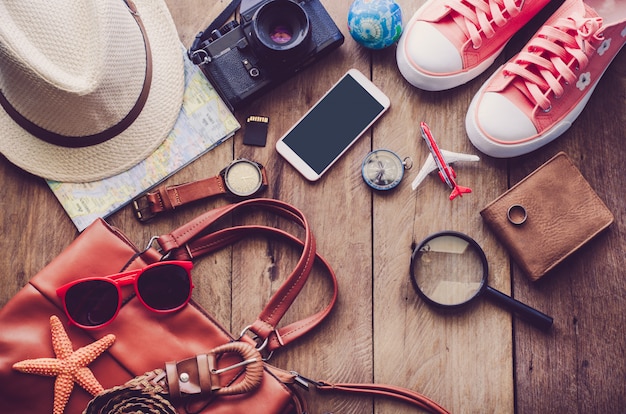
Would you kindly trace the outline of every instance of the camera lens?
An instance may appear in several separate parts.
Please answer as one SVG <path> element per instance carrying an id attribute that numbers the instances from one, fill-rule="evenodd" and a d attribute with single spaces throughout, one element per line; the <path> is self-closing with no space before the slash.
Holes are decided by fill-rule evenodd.
<path id="1" fill-rule="evenodd" d="M 311 37 L 309 17 L 300 5 L 289 0 L 275 0 L 266 3 L 257 10 L 253 18 L 253 25 L 252 36 L 261 54 L 271 63 L 282 63 L 299 58 L 307 52 Z"/>
<path id="2" fill-rule="evenodd" d="M 270 39 L 274 42 L 278 44 L 283 44 L 287 43 L 293 39 L 293 33 L 290 27 L 280 24 L 270 30 L 269 33 Z"/>

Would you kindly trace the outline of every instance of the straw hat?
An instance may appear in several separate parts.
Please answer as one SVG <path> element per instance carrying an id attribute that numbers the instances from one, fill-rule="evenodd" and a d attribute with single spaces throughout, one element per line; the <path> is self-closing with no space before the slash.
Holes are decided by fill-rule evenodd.
<path id="1" fill-rule="evenodd" d="M 64 0 L 0 0 L 0 153 L 16 165 L 38 176 L 63 182 L 84 182 L 98 180 L 121 173 L 149 156 L 166 138 L 179 113 L 182 102 L 184 75 L 182 47 L 167 7 L 162 0 L 129 0 L 99 0 L 68 1 Z"/>

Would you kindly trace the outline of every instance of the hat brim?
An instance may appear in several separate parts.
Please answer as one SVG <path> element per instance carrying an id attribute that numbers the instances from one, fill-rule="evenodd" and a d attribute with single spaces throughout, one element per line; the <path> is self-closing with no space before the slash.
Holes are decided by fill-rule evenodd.
<path id="1" fill-rule="evenodd" d="M 165 3 L 161 0 L 133 0 L 136 6 L 145 28 L 151 46 L 153 76 L 150 91 L 144 108 L 133 124 L 117 136 L 101 144 L 80 148 L 69 148 L 50 144 L 29 134 L 17 124 L 13 120 L 4 110 L 0 109 L 0 152 L 11 162 L 32 174 L 56 181 L 65 182 L 87 182 L 100 180 L 123 172 L 145 159 L 165 140 L 172 128 L 181 110 L 184 88 L 184 74 L 183 51 L 174 22 Z"/>

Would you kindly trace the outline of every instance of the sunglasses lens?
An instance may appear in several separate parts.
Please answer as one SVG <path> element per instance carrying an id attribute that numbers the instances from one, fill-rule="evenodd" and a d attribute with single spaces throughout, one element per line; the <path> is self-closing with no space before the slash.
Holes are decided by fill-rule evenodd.
<path id="1" fill-rule="evenodd" d="M 170 310 L 178 308 L 185 304 L 189 300 L 191 289 L 191 282 L 187 270 L 180 266 L 164 264 L 147 270 L 137 279 L 137 286 L 138 292 L 145 304 L 150 307 L 156 310 Z"/>
<path id="2" fill-rule="evenodd" d="M 78 325 L 95 327 L 106 323 L 114 317 L 117 309 L 119 299 L 118 295 L 118 291 L 115 285 L 109 282 L 100 280 L 88 280 L 73 286 L 66 292 L 65 301 L 68 314 Z"/>

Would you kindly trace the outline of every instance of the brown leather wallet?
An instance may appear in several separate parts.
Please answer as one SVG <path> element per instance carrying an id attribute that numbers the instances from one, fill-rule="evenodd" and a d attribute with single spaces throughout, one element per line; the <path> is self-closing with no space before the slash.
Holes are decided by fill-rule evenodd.
<path id="1" fill-rule="evenodd" d="M 515 261 L 531 280 L 536 281 L 612 223 L 614 219 L 611 213 L 570 159 L 564 152 L 560 152 L 484 208 L 480 213 L 484 220 L 508 250 Z"/>

